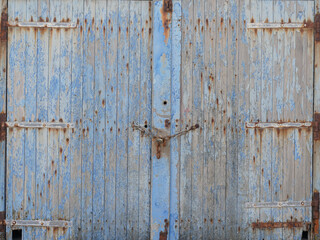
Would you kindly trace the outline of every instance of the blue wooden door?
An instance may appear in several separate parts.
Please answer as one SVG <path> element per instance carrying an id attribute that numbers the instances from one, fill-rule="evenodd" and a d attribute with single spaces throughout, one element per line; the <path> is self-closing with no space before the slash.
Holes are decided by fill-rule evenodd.
<path id="1" fill-rule="evenodd" d="M 313 83 L 314 36 L 309 24 L 314 20 L 315 9 L 313 1 L 202 0 L 9 0 L 8 5 L 8 42 L 0 45 L 4 49 L 6 45 L 7 57 L 0 56 L 0 64 L 7 67 L 0 75 L 0 108 L 7 113 L 7 140 L 0 145 L 2 153 L 6 145 L 6 173 L 0 171 L 0 182 L 6 189 L 0 187 L 0 211 L 6 209 L 7 240 L 22 233 L 23 239 L 298 239 L 311 234 L 312 166 L 313 139 L 312 132 L 314 88 Z M 5 158 L 0 156 L 0 165 L 5 167 Z M 6 1 L 0 0 L 2 10 Z"/>

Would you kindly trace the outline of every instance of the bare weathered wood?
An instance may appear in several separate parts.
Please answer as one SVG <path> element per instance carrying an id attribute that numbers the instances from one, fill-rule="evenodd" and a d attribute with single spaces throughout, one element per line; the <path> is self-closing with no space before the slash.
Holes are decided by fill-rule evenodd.
<path id="1" fill-rule="evenodd" d="M 311 128 L 312 126 L 312 122 L 286 122 L 282 123 L 272 122 L 259 122 L 255 123 L 251 122 L 247 122 L 246 124 L 246 128 L 261 128 L 259 129 L 270 128 L 280 129 L 291 128 Z"/>
<path id="2" fill-rule="evenodd" d="M 12 21 L 8 21 L 7 26 L 9 27 L 28 28 L 47 28 L 66 29 L 70 29 L 77 28 L 77 24 L 76 23 L 60 22 L 22 22 Z M 69 8 L 65 9 L 68 10 L 69 10 Z"/>

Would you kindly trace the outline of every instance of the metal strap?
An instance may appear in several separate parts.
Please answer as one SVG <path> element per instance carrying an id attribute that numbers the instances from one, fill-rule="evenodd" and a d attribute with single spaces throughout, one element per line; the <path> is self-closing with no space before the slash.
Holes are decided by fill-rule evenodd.
<path id="1" fill-rule="evenodd" d="M 299 29 L 303 28 L 306 29 L 310 29 L 314 28 L 312 26 L 307 24 L 308 23 L 248 23 L 247 25 L 247 29 Z"/>
<path id="2" fill-rule="evenodd" d="M 77 25 L 76 23 L 64 22 L 22 22 L 12 21 L 8 21 L 7 24 L 8 27 L 12 27 L 29 28 L 58 28 L 69 29 L 73 29 L 77 27 Z"/>
<path id="3" fill-rule="evenodd" d="M 247 123 L 246 124 L 246 128 L 308 128 L 312 127 L 312 122 L 287 122 L 283 123 L 271 122 L 249 122 Z"/>
<path id="4" fill-rule="evenodd" d="M 275 208 L 294 207 L 311 207 L 311 201 L 286 201 L 284 202 L 249 202 L 245 203 L 245 207 L 248 208 Z"/>
<path id="5" fill-rule="evenodd" d="M 47 221 L 39 220 L 5 220 L 5 224 L 12 227 L 53 227 L 68 228 L 72 227 L 72 223 L 70 221 L 58 220 Z"/>
<path id="6" fill-rule="evenodd" d="M 54 122 L 6 122 L 6 127 L 11 128 L 43 128 L 58 129 L 62 129 L 73 128 L 76 126 L 72 123 Z"/>

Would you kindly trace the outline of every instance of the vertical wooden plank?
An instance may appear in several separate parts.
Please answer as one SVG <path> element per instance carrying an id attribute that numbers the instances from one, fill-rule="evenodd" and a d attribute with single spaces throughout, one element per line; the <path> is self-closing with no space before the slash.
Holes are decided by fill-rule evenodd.
<path id="1" fill-rule="evenodd" d="M 294 121 L 295 105 L 294 96 L 296 75 L 295 77 L 295 51 L 294 53 L 295 45 L 295 31 L 291 30 L 286 32 L 285 36 L 284 75 L 284 117 L 283 121 Z M 294 152 L 294 129 L 288 129 L 284 134 L 284 143 L 285 149 L 283 162 L 284 166 L 286 166 L 283 170 L 283 184 L 282 201 L 289 201 L 294 199 Z M 296 2 L 292 2 L 288 1 L 290 2 L 285 2 L 284 22 L 296 22 Z M 292 208 L 283 208 L 283 217 L 282 221 L 286 221 L 292 219 L 294 213 Z M 283 229 L 283 239 L 293 239 L 293 229 L 287 229 Z"/>
<path id="2" fill-rule="evenodd" d="M 227 121 L 226 112 L 227 108 L 226 89 L 227 85 L 226 78 L 227 80 L 228 60 L 227 58 L 228 54 L 228 27 L 229 23 L 228 10 L 228 2 L 222 2 L 217 2 L 217 67 L 217 74 L 216 79 L 217 83 L 216 87 L 217 105 L 217 128 L 218 126 L 217 133 L 216 159 L 215 172 L 215 196 L 216 200 L 215 205 L 215 215 L 214 220 L 215 230 L 214 234 L 216 238 L 226 238 L 226 233 L 225 229 L 226 223 L 226 207 L 225 203 L 226 195 L 226 162 L 227 156 L 226 149 L 227 151 L 226 140 L 226 125 Z"/>
<path id="3" fill-rule="evenodd" d="M 59 122 L 71 122 L 71 99 L 72 55 L 71 49 L 72 49 L 72 30 L 68 29 L 61 29 L 60 38 L 60 72 L 59 95 Z M 59 187 L 58 219 L 70 220 L 69 210 L 70 206 L 70 166 L 70 160 L 71 152 L 70 145 L 71 129 L 64 129 L 59 131 L 59 171 Z M 61 22 L 70 22 L 72 17 L 72 0 L 65 0 L 60 3 L 61 13 Z M 64 239 L 70 239 L 70 233 L 69 229 L 59 229 L 59 238 Z"/>
<path id="4" fill-rule="evenodd" d="M 238 173 L 237 150 L 237 143 L 236 124 L 238 117 L 236 102 L 238 98 L 237 90 L 238 86 L 238 34 L 239 34 L 238 29 L 238 1 L 234 0 L 230 0 L 228 6 L 228 30 L 227 34 L 228 36 L 227 40 L 228 44 L 227 63 L 227 74 L 225 91 L 226 91 L 226 143 L 227 152 L 226 163 L 226 223 L 225 230 L 227 239 L 233 239 L 237 238 L 237 211 L 234 210 L 239 207 L 238 204 L 238 178 L 237 180 Z"/>
<path id="5" fill-rule="evenodd" d="M 182 1 L 182 52 L 181 75 L 181 129 L 183 130 L 192 125 L 192 87 L 193 53 L 192 48 L 193 40 L 191 32 L 193 31 L 193 0 L 188 0 L 186 1 Z M 186 239 L 191 237 L 191 212 L 192 196 L 191 189 L 192 159 L 192 151 L 191 146 L 192 138 L 192 134 L 189 134 L 181 136 L 181 151 L 180 184 L 180 228 L 179 230 L 180 238 Z"/>
<path id="6" fill-rule="evenodd" d="M 250 122 L 255 122 L 259 120 L 260 96 L 261 92 L 259 87 L 261 75 L 261 34 L 260 30 L 250 31 L 250 105 L 249 110 L 250 116 L 249 118 Z M 258 202 L 260 199 L 260 173 L 261 175 L 260 166 L 260 138 L 258 130 L 249 130 L 250 138 L 249 143 L 250 147 L 248 175 L 249 175 L 249 187 L 248 202 Z M 261 6 L 261 1 L 251 1 L 250 22 L 260 22 L 261 20 L 260 14 Z M 248 209 L 249 219 L 249 223 L 259 221 L 259 209 Z M 249 229 L 249 239 L 259 239 L 259 230 L 255 229 L 253 231 L 251 227 Z"/>
<path id="7" fill-rule="evenodd" d="M 108 1 L 107 12 L 108 27 L 107 28 L 107 65 L 106 102 L 106 144 L 105 159 L 106 163 L 105 176 L 105 194 L 106 198 L 105 203 L 105 235 L 107 239 L 116 239 L 116 171 L 117 149 L 117 97 L 118 87 L 117 82 L 118 70 L 117 66 L 118 60 L 118 35 L 119 31 L 118 24 L 118 17 L 119 1 Z"/>
<path id="8" fill-rule="evenodd" d="M 71 122 L 75 124 L 75 127 L 72 131 L 70 139 L 71 154 L 70 158 L 70 162 L 71 171 L 70 176 L 71 180 L 70 185 L 70 220 L 72 221 L 73 225 L 70 236 L 71 239 L 79 239 L 81 235 L 81 214 L 82 210 L 81 203 L 81 192 L 82 188 L 81 181 L 81 168 L 83 159 L 81 154 L 82 144 L 82 93 L 83 71 L 83 28 L 84 24 L 83 11 L 83 1 L 73 0 L 72 6 L 73 10 L 72 21 L 78 23 L 77 29 L 72 30 L 72 69 L 71 104 Z"/>
<path id="9" fill-rule="evenodd" d="M 141 33 L 141 64 L 140 73 L 141 77 L 140 84 L 140 124 L 145 124 L 146 127 L 150 129 L 152 122 L 152 106 L 151 102 L 152 86 L 152 44 L 153 38 L 152 29 L 152 3 L 143 1 L 141 4 L 141 26 L 142 24 Z M 140 150 L 139 173 L 139 239 L 150 239 L 150 224 L 151 184 L 151 144 L 151 139 L 145 136 L 140 137 Z"/>
<path id="10" fill-rule="evenodd" d="M 273 31 L 273 67 L 273 121 L 281 121 L 283 118 L 283 109 L 284 77 L 284 51 L 285 47 L 284 45 L 285 31 Z M 273 140 L 272 163 L 272 194 L 271 192 L 273 202 L 281 202 L 283 180 L 283 170 L 284 150 L 283 131 L 279 130 L 273 130 Z M 277 1 L 274 3 L 274 7 L 273 22 L 281 22 L 284 18 L 284 3 L 281 1 Z M 275 222 L 282 222 L 282 209 L 272 208 L 272 217 Z M 272 232 L 272 238 L 282 238 L 283 229 L 274 229 Z"/>
<path id="11" fill-rule="evenodd" d="M 49 29 L 49 57 L 48 61 L 49 69 L 48 96 L 48 120 L 51 122 L 58 122 L 60 113 L 60 89 L 61 57 L 60 59 L 61 44 L 60 40 L 61 34 L 61 29 Z M 59 148 L 59 130 L 53 129 L 48 129 L 48 170 L 47 175 L 50 182 L 50 188 L 48 188 L 47 203 L 47 219 L 49 220 L 58 219 L 59 215 L 59 175 L 60 177 L 59 159 L 62 152 L 62 148 Z M 55 0 L 50 2 L 50 13 L 49 20 L 55 22 L 61 22 L 61 0 Z M 47 238 L 58 238 L 58 229 L 49 228 L 47 232 Z"/>
<path id="12" fill-rule="evenodd" d="M 0 60 L 0 113 L 7 113 L 6 105 L 7 93 L 6 95 L 7 87 L 7 41 L 0 40 L 0 53 L 1 51 Z M 6 184 L 6 141 L 0 141 L 0 211 L 5 211 L 6 206 L 5 205 L 6 198 L 5 194 Z M 8 8 L 6 0 L 0 0 L 0 14 L 7 14 Z M 0 237 L 4 238 L 6 233 L 0 233 Z M 3 34 L 1 31 L 0 29 L 1 34 Z M 1 19 L 0 24 L 1 26 Z"/>
<path id="13" fill-rule="evenodd" d="M 314 33 L 311 29 L 311 31 L 307 31 L 304 35 L 304 48 L 306 49 L 306 53 L 304 57 L 304 68 L 306 81 L 305 96 L 305 100 L 306 104 L 304 106 L 305 115 L 307 115 L 307 121 L 312 121 L 315 108 L 315 95 L 314 91 L 315 87 L 315 66 L 312 64 L 315 64 L 315 48 Z M 315 184 L 312 179 L 313 175 L 315 172 L 313 169 L 313 161 L 316 162 L 315 157 L 316 157 L 313 153 L 313 149 L 315 145 L 313 141 L 313 131 L 309 128 L 302 137 L 301 141 L 306 143 L 303 150 L 303 158 L 305 159 L 304 170 L 304 175 L 306 176 L 304 180 L 305 199 L 311 201 L 312 199 L 313 189 L 312 189 Z M 307 2 L 306 7 L 306 19 L 309 20 L 314 21 L 315 7 L 315 2 Z M 312 222 L 312 208 L 304 208 L 304 221 L 308 222 Z M 312 234 L 309 234 L 309 238 L 313 237 Z M 304 87 L 303 83 L 300 84 Z"/>
<path id="14" fill-rule="evenodd" d="M 51 161 L 49 164 L 48 149 L 48 129 L 38 129 L 36 139 L 37 139 L 36 148 L 37 153 L 36 156 L 36 207 L 35 205 L 37 219 L 47 219 L 47 211 L 49 192 L 52 188 L 52 179 L 50 179 L 50 174 L 52 170 L 49 166 L 51 166 Z M 37 121 L 44 122 L 48 122 L 48 102 L 49 94 L 48 92 L 49 82 L 49 30 L 39 29 L 37 32 L 37 100 Z M 49 9 L 50 5 L 48 0 L 38 0 L 38 16 L 37 21 L 49 21 Z M 36 234 L 35 239 L 45 239 L 46 229 L 42 228 L 35 229 Z"/>
<path id="15" fill-rule="evenodd" d="M 296 66 L 295 67 L 296 83 L 294 92 L 295 110 L 294 121 L 307 121 L 308 117 L 307 111 L 306 98 L 306 86 L 307 81 L 305 73 L 307 49 L 308 39 L 304 37 L 309 33 L 305 31 L 294 30 L 295 44 L 295 53 L 294 57 Z M 305 183 L 304 179 L 310 176 L 305 175 L 304 166 L 307 160 L 304 157 L 304 153 L 306 144 L 305 139 L 302 140 L 303 136 L 305 136 L 305 131 L 297 128 L 294 132 L 294 196 L 294 200 L 300 201 L 305 198 Z M 306 18 L 307 2 L 303 1 L 296 1 L 296 22 L 303 22 Z M 305 213 L 305 208 L 300 208 L 298 207 L 294 209 L 294 214 L 293 219 L 297 221 L 303 221 Z M 302 232 L 302 228 L 293 229 L 293 238 L 297 239 L 301 238 Z"/>
<path id="16" fill-rule="evenodd" d="M 24 181 L 25 177 L 24 173 L 25 161 L 25 129 L 14 129 L 8 131 L 8 150 L 7 148 L 8 156 L 8 182 L 7 211 L 6 219 L 23 219 L 25 203 L 24 202 Z M 8 42 L 10 50 L 9 51 L 9 69 L 8 86 L 11 90 L 8 102 L 10 106 L 8 109 L 8 120 L 24 121 L 26 116 L 25 109 L 25 88 L 26 66 L 26 55 L 25 30 L 19 29 L 15 29 L 9 32 L 10 37 Z M 17 19 L 21 21 L 26 21 L 27 6 L 26 1 L 17 1 L 9 5 L 8 14 L 12 19 Z M 7 227 L 7 238 L 11 240 L 11 228 Z"/>
<path id="17" fill-rule="evenodd" d="M 123 239 L 127 237 L 128 190 L 128 132 L 129 128 L 128 115 L 128 102 L 129 98 L 128 94 L 129 82 L 129 48 L 130 44 L 129 33 L 129 19 L 130 13 L 129 2 L 119 0 L 118 23 L 119 30 L 118 35 L 118 84 L 117 89 L 118 93 L 117 104 L 117 148 L 116 177 L 116 238 Z"/>
<path id="18" fill-rule="evenodd" d="M 131 1 L 129 15 L 130 15 L 129 36 L 129 44 L 130 42 L 129 51 L 129 87 L 128 96 L 129 100 L 128 104 L 129 124 L 135 124 L 139 125 L 142 124 L 139 119 L 140 111 L 140 105 L 135 103 L 140 103 L 140 93 L 145 90 L 140 88 L 140 72 L 141 67 L 140 63 L 141 55 L 140 57 L 141 51 L 140 43 L 141 37 L 140 33 L 141 21 L 141 2 Z M 128 202 L 127 225 L 127 239 L 137 239 L 139 235 L 138 225 L 139 221 L 139 183 L 139 170 L 140 148 L 140 132 L 131 127 L 130 126 L 128 134 Z"/>
<path id="19" fill-rule="evenodd" d="M 214 213 L 214 192 L 215 185 L 214 179 L 215 175 L 215 148 L 216 134 L 215 125 L 217 109 L 215 105 L 216 101 L 215 88 L 216 80 L 216 26 L 217 16 L 216 7 L 217 1 L 207 0 L 204 3 L 205 26 L 204 31 L 204 50 L 204 64 L 205 68 L 204 79 L 204 101 L 204 129 L 203 127 L 204 135 L 204 176 L 203 174 L 204 182 L 204 188 L 203 192 L 204 196 L 203 217 L 203 239 L 214 238 L 214 227 L 213 223 Z"/>
<path id="20" fill-rule="evenodd" d="M 241 0 L 239 3 L 239 20 L 238 49 L 239 53 L 238 70 L 239 74 L 238 89 L 238 114 L 239 120 L 237 123 L 238 154 L 238 234 L 244 239 L 248 239 L 250 226 L 248 215 L 248 209 L 245 208 L 245 204 L 248 200 L 249 190 L 249 164 L 252 160 L 250 153 L 250 133 L 245 127 L 245 123 L 250 120 L 250 65 L 251 61 L 250 61 L 250 34 L 246 27 L 247 24 L 250 20 L 250 0 Z"/>
<path id="21" fill-rule="evenodd" d="M 174 134 L 180 130 L 181 123 L 180 122 L 180 98 L 181 94 L 180 90 L 181 52 L 181 0 L 173 2 L 172 25 L 172 70 L 171 93 L 171 134 Z M 179 192 L 180 148 L 180 140 L 176 138 L 172 138 L 170 143 L 171 147 L 170 152 L 170 207 L 169 230 L 169 239 L 179 239 Z"/>
<path id="22" fill-rule="evenodd" d="M 260 121 L 265 122 L 272 122 L 273 120 L 272 115 L 273 111 L 272 107 L 273 93 L 272 81 L 273 77 L 272 67 L 273 59 L 273 36 L 272 31 L 262 30 L 261 37 L 261 86 Z M 272 139 L 272 129 L 266 129 L 260 132 L 260 136 L 261 142 L 260 141 L 261 160 L 260 199 L 261 202 L 272 202 L 271 186 L 272 166 L 273 162 Z M 273 21 L 273 1 L 263 1 L 261 4 L 261 22 Z M 272 208 L 262 208 L 260 211 L 260 221 L 267 222 L 272 220 Z M 264 229 L 260 233 L 260 238 L 271 239 L 271 231 Z"/>
<path id="23" fill-rule="evenodd" d="M 204 70 L 204 38 L 203 34 L 204 28 L 204 1 L 194 1 L 193 8 L 193 28 L 190 32 L 193 36 L 193 69 L 192 76 L 193 80 L 192 87 L 192 125 L 199 124 L 200 128 L 190 133 L 192 136 L 192 148 L 193 160 L 191 165 L 192 171 L 191 181 L 192 185 L 191 191 L 192 197 L 192 206 L 191 213 L 192 217 L 191 222 L 191 239 L 202 239 L 203 211 L 203 204 L 202 200 L 203 194 L 203 149 L 203 104 Z"/>
<path id="24" fill-rule="evenodd" d="M 154 1 L 153 6 L 153 27 L 154 31 L 153 42 L 153 76 L 152 99 L 152 126 L 160 135 L 169 135 L 170 131 L 169 127 L 164 121 L 171 121 L 171 80 L 171 70 L 172 22 L 172 11 L 166 11 L 162 1 Z M 161 143 L 154 139 L 153 138 L 152 149 L 152 162 L 151 217 L 151 239 L 156 239 L 167 236 L 168 232 L 169 216 L 170 211 L 169 207 L 170 169 L 170 142 L 165 142 Z M 157 152 L 160 147 L 160 156 Z"/>
<path id="25" fill-rule="evenodd" d="M 95 33 L 95 47 L 94 54 L 95 58 L 94 89 L 94 115 L 93 119 L 94 123 L 94 137 L 93 141 L 94 145 L 93 176 L 93 239 L 102 239 L 104 235 L 104 202 L 105 198 L 104 193 L 105 186 L 104 185 L 104 176 L 105 168 L 104 170 L 105 148 L 105 107 L 106 75 L 106 59 L 107 55 L 106 40 L 106 25 L 107 21 L 104 16 L 106 13 L 106 1 L 101 0 L 97 0 L 95 7 L 95 25 L 93 25 Z"/>
<path id="26" fill-rule="evenodd" d="M 93 117 L 94 96 L 95 62 L 95 10 L 95 1 L 85 0 L 84 5 L 84 56 L 84 71 L 82 88 L 83 104 L 83 128 L 82 155 L 83 159 L 82 164 L 82 203 L 81 201 L 82 209 L 82 239 L 91 239 L 93 236 L 92 216 L 93 212 L 93 180 L 92 176 L 93 172 L 93 139 L 94 127 L 93 123 L 94 115 Z"/>
<path id="27" fill-rule="evenodd" d="M 26 84 L 25 94 L 26 100 L 26 121 L 37 121 L 36 117 L 37 109 L 37 90 L 36 92 L 37 86 L 37 29 L 26 29 Z M 24 219 L 35 219 L 35 208 L 34 208 L 36 201 L 36 185 L 35 181 L 36 169 L 36 129 L 26 129 L 25 152 L 25 177 L 24 186 L 25 190 L 24 195 L 25 212 Z M 38 16 L 37 11 L 37 0 L 29 0 L 27 3 L 27 12 L 26 21 L 36 21 Z M 33 239 L 35 231 L 32 227 L 24 229 L 23 237 L 26 239 Z"/>

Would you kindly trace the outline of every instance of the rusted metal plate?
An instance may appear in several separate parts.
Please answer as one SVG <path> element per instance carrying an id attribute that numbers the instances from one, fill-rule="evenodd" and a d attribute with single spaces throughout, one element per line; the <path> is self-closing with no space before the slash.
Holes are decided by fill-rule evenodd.
<path id="1" fill-rule="evenodd" d="M 320 41 L 320 13 L 317 13 L 314 18 L 314 23 L 315 37 L 315 41 Z"/>
<path id="2" fill-rule="evenodd" d="M 313 230 L 315 234 L 318 234 L 319 232 L 319 200 L 319 192 L 315 192 L 313 193 L 312 204 L 312 212 L 313 226 Z"/>
<path id="3" fill-rule="evenodd" d="M 262 229 L 266 229 L 283 228 L 301 228 L 307 226 L 308 226 L 312 223 L 308 222 L 255 222 L 251 225 L 254 230 L 255 228 Z"/>

